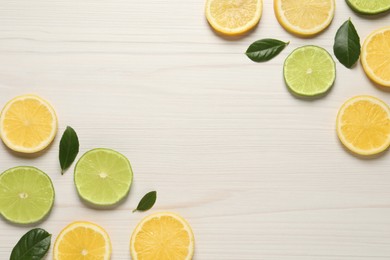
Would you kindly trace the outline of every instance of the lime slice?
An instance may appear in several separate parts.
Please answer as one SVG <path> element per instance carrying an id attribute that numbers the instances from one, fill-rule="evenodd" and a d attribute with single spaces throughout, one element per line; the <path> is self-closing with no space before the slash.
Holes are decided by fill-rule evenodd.
<path id="1" fill-rule="evenodd" d="M 356 12 L 362 14 L 373 15 L 385 12 L 389 10 L 390 10 L 390 0 L 346 0 L 347 4 Z"/>
<path id="2" fill-rule="evenodd" d="M 16 167 L 7 170 L 0 175 L 0 211 L 4 218 L 14 223 L 23 224 L 28 224 L 37 222 L 43 219 L 50 211 L 53 205 L 55 193 L 51 180 L 46 174 L 37 168 L 24 166 L 22 167 Z"/>
<path id="3" fill-rule="evenodd" d="M 296 49 L 286 58 L 284 65 L 284 75 L 285 81 L 290 90 L 295 94 L 301 96 L 314 97 L 323 94 L 329 90 L 334 83 L 336 71 L 335 68 L 335 63 L 329 53 L 324 49 L 316 46 L 312 46 L 304 46 Z"/>
<path id="4" fill-rule="evenodd" d="M 116 204 L 126 197 L 129 191 L 132 182 L 133 174 L 130 163 L 125 156 L 113 150 L 100 148 L 88 151 L 80 158 L 75 168 L 74 179 L 77 190 L 81 198 L 95 206 L 112 206 Z"/>

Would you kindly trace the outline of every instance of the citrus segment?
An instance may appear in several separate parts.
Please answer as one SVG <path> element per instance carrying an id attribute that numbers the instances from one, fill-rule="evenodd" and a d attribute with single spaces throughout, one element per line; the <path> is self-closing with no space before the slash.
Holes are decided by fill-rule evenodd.
<path id="1" fill-rule="evenodd" d="M 154 259 L 165 260 L 175 259 L 178 260 L 188 260 L 192 259 L 194 252 L 194 237 L 190 226 L 183 218 L 176 214 L 167 212 L 162 213 L 156 213 L 146 217 L 138 224 L 132 235 L 130 243 L 130 248 L 132 259 L 137 260 L 156 260 Z"/>
<path id="2" fill-rule="evenodd" d="M 25 167 L 17 167 L 7 170 L 0 175 L 0 211 L 4 218 L 14 223 L 25 224 L 35 223 L 43 219 L 51 210 L 54 200 L 54 189 L 50 178 L 43 172 L 37 168 L 24 166 Z"/>
<path id="3" fill-rule="evenodd" d="M 370 79 L 376 83 L 386 87 L 390 87 L 390 26 L 388 26 L 375 31 L 370 34 L 366 39 L 362 47 L 361 60 L 362 65 L 365 72 Z"/>
<path id="4" fill-rule="evenodd" d="M 356 96 L 346 101 L 339 110 L 336 127 L 338 136 L 341 141 L 348 149 L 357 154 L 362 155 L 372 155 L 377 154 L 387 149 L 390 144 L 390 111 L 388 106 L 382 101 L 376 98 L 369 96 Z"/>
<path id="5" fill-rule="evenodd" d="M 390 0 L 347 0 L 348 5 L 355 11 L 361 14 L 365 14 L 372 15 L 381 13 L 390 10 Z"/>
<path id="6" fill-rule="evenodd" d="M 330 24 L 333 19 L 335 10 L 335 4 L 334 0 L 274 0 L 274 9 L 276 17 L 280 24 L 289 32 L 302 36 L 311 36 L 317 34 L 325 29 Z"/>
<path id="7" fill-rule="evenodd" d="M 62 230 L 55 241 L 53 253 L 55 260 L 72 260 L 76 259 L 91 260 L 109 260 L 111 253 L 111 244 L 109 236 L 104 229 L 97 225 L 92 223 L 79 221 L 81 222 L 74 222 L 70 224 Z"/>
<path id="8" fill-rule="evenodd" d="M 259 21 L 261 17 L 262 11 L 262 0 L 206 0 L 206 17 L 209 23 L 217 32 L 228 35 L 237 35 L 242 34 L 252 29 Z"/>
<path id="9" fill-rule="evenodd" d="M 54 110 L 48 102 L 37 96 L 33 95 L 23 95 L 15 98 L 8 102 L 3 109 L 0 116 L 0 136 L 7 147 L 17 152 L 26 153 L 36 153 L 46 148 L 53 140 L 57 132 L 57 118 Z"/>
<path id="10" fill-rule="evenodd" d="M 100 148 L 86 152 L 79 160 L 75 168 L 74 179 L 77 190 L 80 196 L 86 201 L 97 206 L 111 206 L 116 204 L 124 198 L 125 198 L 129 191 L 132 182 L 133 174 L 130 163 L 125 156 L 113 150 Z"/>

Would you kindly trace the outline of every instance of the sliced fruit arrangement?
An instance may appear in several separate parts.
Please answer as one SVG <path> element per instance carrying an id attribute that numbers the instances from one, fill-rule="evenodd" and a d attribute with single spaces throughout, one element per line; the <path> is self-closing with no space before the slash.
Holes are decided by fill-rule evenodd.
<path id="1" fill-rule="evenodd" d="M 362 14 L 373 15 L 385 12 L 389 10 L 390 10 L 390 0 L 346 0 L 347 4 L 355 11 L 358 13 Z"/>
<path id="2" fill-rule="evenodd" d="M 390 144 L 390 110 L 387 104 L 377 98 L 370 96 L 356 96 L 346 101 L 341 107 L 337 116 L 336 128 L 339 139 L 349 150 L 359 155 L 374 155 L 382 152 L 388 148 Z"/>
<path id="3" fill-rule="evenodd" d="M 183 260 L 188 260 L 192 259 L 194 252 L 194 236 L 190 225 L 180 216 L 174 213 L 166 212 L 152 214 L 146 217 L 138 224 L 133 233 L 131 238 L 130 245 L 131 256 L 133 260 L 153 260 L 157 259 L 162 260 L 178 259 Z"/>
<path id="4" fill-rule="evenodd" d="M 274 0 L 274 9 L 276 17 L 280 24 L 289 32 L 304 37 L 316 35 L 328 27 L 333 19 L 335 11 L 335 0 Z"/>
<path id="5" fill-rule="evenodd" d="M 46 100 L 34 95 L 25 95 L 16 97 L 7 103 L 3 109 L 0 116 L 0 136 L 5 145 L 14 151 L 24 153 L 35 153 L 44 150 L 53 140 L 57 132 L 57 116 L 52 106 Z"/>
<path id="6" fill-rule="evenodd" d="M 286 59 L 284 65 L 284 79 L 289 89 L 296 95 L 301 96 L 314 97 L 325 93 L 330 89 L 334 82 L 336 74 L 335 63 L 329 53 L 325 49 L 315 46 L 308 45 L 295 49 Z"/>
<path id="7" fill-rule="evenodd" d="M 239 35 L 247 32 L 255 27 L 258 23 L 261 17 L 263 4 L 262 5 L 262 0 L 228 0 L 230 1 L 222 0 L 207 0 L 205 10 L 207 19 L 210 25 L 218 32 L 222 34 L 229 35 Z"/>
<path id="8" fill-rule="evenodd" d="M 377 30 L 371 33 L 366 39 L 362 47 L 361 60 L 362 65 L 365 72 L 368 77 L 374 82 L 378 84 L 386 87 L 390 87 L 390 26 L 388 26 Z"/>
<path id="9" fill-rule="evenodd" d="M 111 255 L 111 244 L 109 236 L 103 228 L 93 223 L 80 221 L 78 222 L 74 222 L 65 227 L 60 233 L 56 239 L 53 251 L 53 260 L 72 260 L 77 259 L 90 260 L 94 260 L 98 259 L 103 260 L 109 260 Z"/>
<path id="10" fill-rule="evenodd" d="M 55 193 L 51 180 L 46 174 L 37 168 L 24 166 L 25 167 L 16 167 L 7 170 L 0 175 L 0 211 L 4 218 L 14 223 L 25 224 L 35 223 L 43 219 L 50 211 L 53 205 Z"/>
<path id="11" fill-rule="evenodd" d="M 130 163 L 126 157 L 118 152 L 108 149 L 99 148 L 88 151 L 80 158 L 75 167 L 74 178 L 76 188 L 81 198 L 87 202 L 95 206 L 113 206 L 126 197 L 130 189 L 133 177 L 133 173 Z"/>

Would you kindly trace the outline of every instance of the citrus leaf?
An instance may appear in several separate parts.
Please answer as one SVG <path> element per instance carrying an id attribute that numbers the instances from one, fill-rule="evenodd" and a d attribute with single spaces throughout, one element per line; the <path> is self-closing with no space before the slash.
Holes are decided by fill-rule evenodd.
<path id="1" fill-rule="evenodd" d="M 41 260 L 45 255 L 50 248 L 51 240 L 51 234 L 40 228 L 36 228 L 29 231 L 24 235 L 20 239 L 13 249 L 9 260 Z"/>
<path id="2" fill-rule="evenodd" d="M 269 39 L 264 39 L 253 42 L 248 48 L 246 52 L 247 57 L 251 59 L 252 61 L 257 62 L 262 62 L 271 60 L 273 58 L 279 54 L 289 43 L 274 39 L 271 39 L 267 38 Z"/>
<path id="3" fill-rule="evenodd" d="M 345 67 L 350 68 L 356 63 L 359 58 L 361 50 L 360 39 L 358 34 L 355 28 L 350 19 L 348 19 L 338 30 L 335 37 L 335 41 L 333 47 L 334 53 L 339 62 L 345 66 Z"/>
<path id="4" fill-rule="evenodd" d="M 133 210 L 133 212 L 138 211 L 144 211 L 148 210 L 152 208 L 156 201 L 157 193 L 156 191 L 152 191 L 144 195 L 144 196 L 139 203 L 136 209 Z"/>
<path id="5" fill-rule="evenodd" d="M 63 134 L 63 135 L 60 142 L 59 159 L 62 171 L 61 174 L 63 174 L 66 169 L 70 167 L 70 166 L 74 161 L 79 151 L 79 142 L 78 137 L 74 129 L 68 126 Z"/>

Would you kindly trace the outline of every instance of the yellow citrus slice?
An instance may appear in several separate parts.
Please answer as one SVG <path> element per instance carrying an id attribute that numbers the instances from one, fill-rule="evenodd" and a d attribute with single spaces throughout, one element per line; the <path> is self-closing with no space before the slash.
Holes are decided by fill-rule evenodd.
<path id="1" fill-rule="evenodd" d="M 386 87 L 390 87 L 390 26 L 388 26 L 377 30 L 371 33 L 366 39 L 362 47 L 361 58 L 361 62 L 364 70 L 367 75 L 370 79 L 376 83 Z"/>
<path id="2" fill-rule="evenodd" d="M 335 7 L 335 0 L 274 0 L 274 9 L 276 17 L 280 24 L 288 31 L 294 34 L 305 37 L 314 35 L 319 33 L 329 26 L 334 17 Z"/>
<path id="3" fill-rule="evenodd" d="M 57 132 L 57 119 L 55 111 L 49 103 L 38 96 L 32 95 L 24 95 L 16 97 L 8 102 L 3 109 L 0 115 L 0 136 L 5 145 L 16 152 L 27 153 L 36 153 L 46 148 L 53 140 Z"/>
<path id="4" fill-rule="evenodd" d="M 338 137 L 345 146 L 351 151 L 360 155 L 372 155 L 380 153 L 387 149 L 390 144 L 390 110 L 387 104 L 377 98 L 363 95 L 354 97 L 348 100 L 343 104 L 338 113 L 336 125 Z"/>
<path id="5" fill-rule="evenodd" d="M 249 31 L 257 25 L 261 17 L 262 11 L 262 0 L 207 0 L 205 12 L 206 12 L 206 17 L 210 25 L 218 32 L 222 34 L 229 35 L 239 35 Z"/>
<path id="6" fill-rule="evenodd" d="M 95 224 L 88 222 L 83 222 L 74 222 L 65 227 L 58 236 L 54 244 L 53 255 L 54 260 L 72 260 L 76 259 L 91 260 L 109 260 L 111 253 L 111 244 L 109 236 L 103 228 Z"/>
<path id="7" fill-rule="evenodd" d="M 133 260 L 169 260 L 173 259 L 178 260 L 188 260 L 192 259 L 194 252 L 194 236 L 190 226 L 184 219 L 176 214 L 167 212 L 153 214 L 146 217 L 140 222 L 133 232 L 130 243 L 130 247 L 131 255 Z"/>

